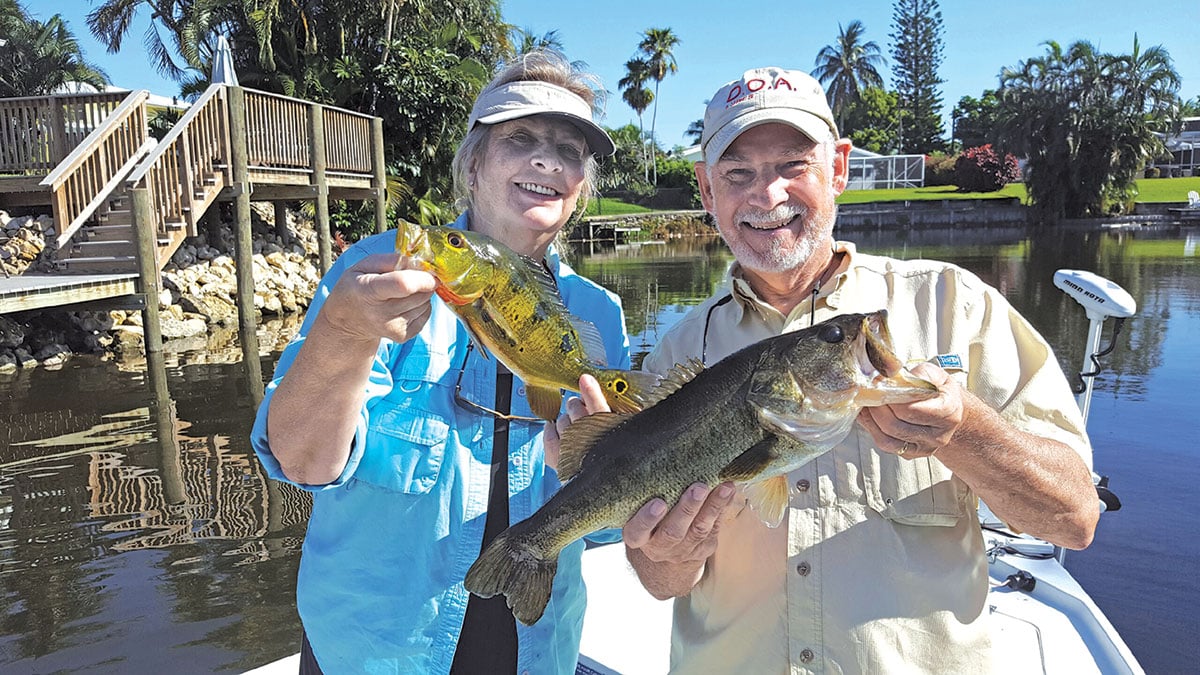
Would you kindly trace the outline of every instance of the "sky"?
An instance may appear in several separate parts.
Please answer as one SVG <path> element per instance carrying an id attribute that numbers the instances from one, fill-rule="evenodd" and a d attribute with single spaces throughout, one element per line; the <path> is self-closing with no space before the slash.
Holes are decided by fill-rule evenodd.
<path id="1" fill-rule="evenodd" d="M 813 2 L 797 0 L 638 0 L 606 0 L 602 2 L 501 0 L 504 21 L 537 35 L 555 31 L 569 59 L 585 62 L 610 92 L 604 124 L 613 128 L 638 121 L 635 113 L 622 101 L 617 85 L 646 28 L 670 28 L 681 40 L 674 52 L 679 72 L 666 78 L 659 87 L 656 137 L 663 148 L 690 144 L 683 134 L 690 123 L 703 117 L 705 103 L 723 83 L 739 78 L 746 69 L 771 65 L 811 72 L 818 50 L 836 40 L 841 26 L 858 19 L 865 25 L 865 38 L 878 44 L 888 62 L 880 70 L 891 87 L 890 35 L 892 31 L 892 0 Z M 1171 55 L 1182 82 L 1180 96 L 1191 100 L 1200 96 L 1200 0 L 1161 0 L 1151 3 L 1130 3 L 1126 0 L 1011 0 L 998 4 L 969 0 L 942 0 L 944 59 L 940 69 L 944 119 L 962 96 L 979 97 L 984 90 L 997 87 L 1000 69 L 1046 53 L 1043 43 L 1051 39 L 1065 46 L 1086 39 L 1103 52 L 1129 54 L 1136 34 L 1143 48 L 1161 44 Z M 20 0 L 27 10 L 41 20 L 60 13 L 81 43 L 86 59 L 106 72 L 115 86 L 169 96 L 178 94 L 178 84 L 155 74 L 141 45 L 149 14 L 142 8 L 119 54 L 108 54 L 87 30 L 85 17 L 96 3 L 92 0 Z M 648 133 L 651 125 L 652 106 L 644 118 Z"/>

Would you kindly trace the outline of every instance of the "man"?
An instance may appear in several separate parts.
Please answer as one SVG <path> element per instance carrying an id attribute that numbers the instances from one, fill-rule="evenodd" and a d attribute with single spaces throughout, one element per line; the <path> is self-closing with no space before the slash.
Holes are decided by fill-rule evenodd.
<path id="1" fill-rule="evenodd" d="M 736 258 L 725 287 L 672 328 L 644 363 L 659 373 L 694 356 L 710 364 L 755 341 L 810 325 L 838 314 L 886 309 L 899 357 L 940 388 L 940 396 L 927 401 L 864 410 L 854 431 L 839 446 L 789 475 L 792 494 L 787 518 L 778 529 L 764 526 L 732 485 L 692 486 L 671 510 L 660 499 L 648 503 L 623 529 L 628 557 L 646 588 L 658 598 L 676 597 L 671 656 L 673 673 L 921 672 L 987 672 L 993 659 L 983 615 L 988 575 L 976 507 L 978 497 L 1013 527 L 1072 549 L 1089 545 L 1100 512 L 1088 464 L 1088 441 L 1070 390 L 1048 345 L 998 292 L 964 269 L 931 260 L 903 261 L 858 253 L 852 244 L 834 240 L 835 198 L 847 187 L 850 141 L 839 137 L 822 89 L 812 77 L 795 71 L 763 67 L 719 89 L 706 110 L 702 143 L 705 161 L 695 166 L 702 199 Z M 596 395 L 589 382 L 583 397 L 567 406 L 572 418 L 597 408 Z"/>

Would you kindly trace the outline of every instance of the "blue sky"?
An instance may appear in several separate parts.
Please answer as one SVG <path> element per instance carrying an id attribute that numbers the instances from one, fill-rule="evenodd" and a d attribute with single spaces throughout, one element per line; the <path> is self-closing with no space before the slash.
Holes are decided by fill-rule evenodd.
<path id="1" fill-rule="evenodd" d="M 874 40 L 887 55 L 892 29 L 891 0 L 761 2 L 754 0 L 608 0 L 601 2 L 502 0 L 504 20 L 539 35 L 555 29 L 569 57 L 587 63 L 611 93 L 605 124 L 614 127 L 636 121 L 636 115 L 620 98 L 617 84 L 645 29 L 670 27 L 682 40 L 675 52 L 679 70 L 661 83 L 656 136 L 665 148 L 685 143 L 683 133 L 689 124 L 703 115 L 704 103 L 721 84 L 740 76 L 746 68 L 773 65 L 810 71 L 819 48 L 836 40 L 838 27 L 856 19 L 864 22 L 867 40 Z M 942 0 L 944 60 L 940 69 L 945 117 L 962 95 L 979 96 L 984 89 L 996 87 L 999 69 L 1045 52 L 1042 43 L 1052 39 L 1064 45 L 1085 38 L 1105 52 L 1129 53 L 1136 32 L 1143 47 L 1162 44 L 1169 52 L 1182 79 L 1181 95 L 1188 100 L 1200 96 L 1200 0 L 1160 0 L 1151 4 L 1112 0 L 1011 0 L 997 4 L 967 0 Z M 148 89 L 164 96 L 178 93 L 178 85 L 153 73 L 141 44 L 148 17 L 142 9 L 120 53 L 111 56 L 90 36 L 84 19 L 95 3 L 90 0 L 23 0 L 26 9 L 42 20 L 61 13 L 79 39 L 88 60 L 104 69 L 117 87 Z M 890 60 L 883 72 L 890 85 Z M 649 131 L 651 111 L 647 111 L 646 126 Z"/>

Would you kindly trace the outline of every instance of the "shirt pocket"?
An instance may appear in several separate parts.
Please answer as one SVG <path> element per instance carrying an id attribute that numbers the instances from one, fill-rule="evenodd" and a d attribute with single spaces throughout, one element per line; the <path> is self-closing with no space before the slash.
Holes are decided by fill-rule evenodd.
<path id="1" fill-rule="evenodd" d="M 860 435 L 858 441 L 865 497 L 868 505 L 886 519 L 902 524 L 920 526 L 953 526 L 969 514 L 970 489 L 938 460 L 925 457 L 907 460 L 893 454 L 879 451 L 872 444 L 869 435 Z"/>
<path id="2" fill-rule="evenodd" d="M 426 494 L 437 483 L 445 460 L 450 424 L 444 417 L 412 405 L 396 405 L 385 399 L 372 413 L 363 457 L 354 475 L 355 478 L 392 491 L 409 494 Z M 438 387 L 432 383 L 418 381 L 397 381 L 398 387 Z"/>

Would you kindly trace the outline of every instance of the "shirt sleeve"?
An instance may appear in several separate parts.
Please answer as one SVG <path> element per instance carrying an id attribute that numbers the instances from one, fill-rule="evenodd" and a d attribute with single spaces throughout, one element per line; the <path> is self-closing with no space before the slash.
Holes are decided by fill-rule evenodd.
<path id="1" fill-rule="evenodd" d="M 364 407 L 360 410 L 349 458 L 341 474 L 332 483 L 315 485 L 297 483 L 287 478 L 271 450 L 267 428 L 268 410 L 276 390 L 299 353 L 311 327 L 336 283 L 345 271 L 372 252 L 364 242 L 341 255 L 320 283 L 298 332 L 285 348 L 277 362 L 272 380 L 266 387 L 263 400 L 258 409 L 251 435 L 251 444 L 270 478 L 289 483 L 306 490 L 317 491 L 341 486 L 352 476 L 362 457 L 371 404 L 388 393 L 392 388 L 393 383 L 389 362 L 394 343 L 383 339 L 374 359 L 367 386 Z"/>

